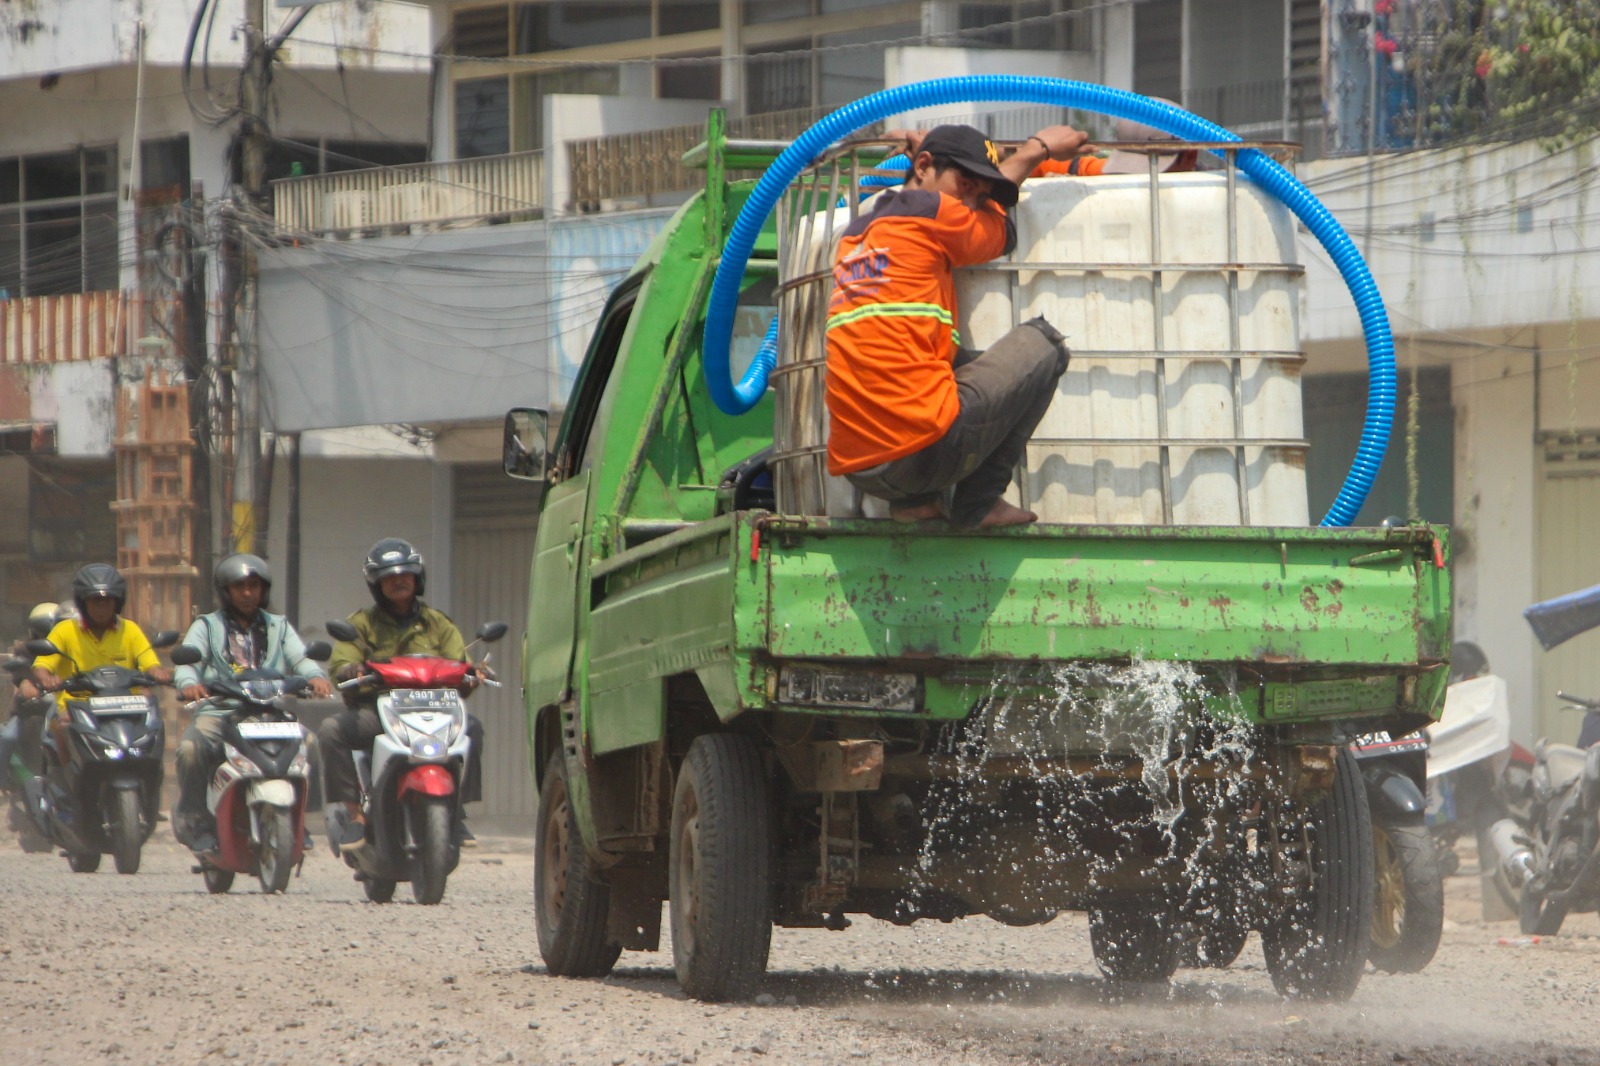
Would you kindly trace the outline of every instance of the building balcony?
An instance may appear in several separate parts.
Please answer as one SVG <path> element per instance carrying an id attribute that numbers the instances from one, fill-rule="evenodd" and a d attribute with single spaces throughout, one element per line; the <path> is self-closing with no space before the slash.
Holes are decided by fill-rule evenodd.
<path id="1" fill-rule="evenodd" d="M 527 220 L 543 217 L 545 197 L 544 153 L 528 152 L 471 159 L 375 168 L 273 181 L 274 221 L 279 232 L 343 237 L 375 233 L 391 233 Z"/>

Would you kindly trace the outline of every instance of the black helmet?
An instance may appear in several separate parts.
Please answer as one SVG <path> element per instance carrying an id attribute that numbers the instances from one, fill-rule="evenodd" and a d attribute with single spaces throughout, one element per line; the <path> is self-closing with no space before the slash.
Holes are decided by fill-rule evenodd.
<path id="1" fill-rule="evenodd" d="M 264 609 L 268 603 L 272 581 L 270 570 L 266 562 L 256 555 L 248 553 L 235 553 L 219 561 L 214 569 L 213 584 L 222 607 L 230 606 L 227 588 L 251 576 L 259 577 L 265 587 L 260 606 Z"/>
<path id="2" fill-rule="evenodd" d="M 62 617 L 58 604 L 51 602 L 43 602 L 34 606 L 30 611 L 27 622 L 30 635 L 35 638 L 42 638 L 47 637 L 55 625 Z"/>
<path id="3" fill-rule="evenodd" d="M 75 575 L 72 583 L 73 599 L 80 613 L 85 612 L 85 600 L 97 596 L 109 596 L 116 601 L 116 610 L 120 614 L 124 607 L 127 595 L 126 581 L 116 567 L 103 563 L 94 563 L 82 567 Z"/>
<path id="4" fill-rule="evenodd" d="M 422 555 L 406 540 L 395 538 L 386 538 L 379 541 L 369 550 L 363 568 L 365 579 L 375 602 L 384 603 L 379 582 L 385 576 L 398 573 L 410 573 L 416 576 L 416 594 L 419 598 L 424 593 L 425 581 L 425 565 Z"/>

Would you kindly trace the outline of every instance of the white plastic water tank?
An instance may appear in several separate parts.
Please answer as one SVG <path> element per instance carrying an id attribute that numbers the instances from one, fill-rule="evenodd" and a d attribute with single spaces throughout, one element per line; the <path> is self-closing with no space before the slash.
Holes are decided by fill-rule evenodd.
<path id="1" fill-rule="evenodd" d="M 1021 322 L 1041 314 L 1065 335 L 1074 355 L 1007 498 L 1036 510 L 1044 522 L 1126 524 L 1307 525 L 1298 318 L 1300 283 L 1293 219 L 1287 208 L 1244 178 L 1214 172 L 1162 175 L 1155 198 L 1147 175 L 1031 179 L 1016 209 L 1018 248 L 1002 261 L 957 271 L 958 315 L 963 347 L 983 349 Z M 845 207 L 815 212 L 812 199 L 780 216 L 780 357 L 772 381 L 778 393 L 774 467 L 781 512 L 882 517 L 887 508 L 824 470 L 827 416 L 823 401 L 822 347 L 833 249 L 852 212 Z"/>
<path id="2" fill-rule="evenodd" d="M 1035 436 L 1010 498 L 1037 510 L 1042 521 L 1075 523 L 1307 525 L 1309 521 L 1305 479 L 1298 323 L 1300 271 L 1292 216 L 1281 203 L 1241 176 L 1231 196 L 1223 173 L 1163 174 L 1153 201 L 1147 175 L 1030 179 L 1015 212 L 1019 245 L 1008 259 L 960 271 L 956 277 L 963 346 L 984 349 L 1016 324 L 1040 314 L 1065 335 L 1074 357 Z"/>

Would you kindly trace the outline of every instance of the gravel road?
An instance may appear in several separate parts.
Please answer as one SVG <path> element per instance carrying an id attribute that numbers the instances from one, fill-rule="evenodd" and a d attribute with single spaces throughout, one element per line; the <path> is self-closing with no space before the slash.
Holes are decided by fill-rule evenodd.
<path id="1" fill-rule="evenodd" d="M 627 954 L 604 982 L 552 979 L 539 963 L 531 912 L 532 857 L 529 842 L 502 837 L 466 854 L 440 907 L 415 907 L 403 885 L 393 906 L 369 905 L 345 869 L 319 847 L 284 896 L 266 897 L 242 877 L 227 896 L 208 896 L 164 826 L 137 876 L 71 874 L 62 858 L 26 854 L 0 839 L 0 1062 L 38 1064 L 127 1063 L 374 1064 L 438 1066 L 503 1062 L 597 1064 L 848 1063 L 1227 1063 L 1600 1064 L 1600 1036 L 1592 1019 L 1600 999 L 1600 923 L 1593 914 L 1573 916 L 1559 936 L 1519 945 L 1515 923 L 1481 921 L 1475 876 L 1450 879 L 1445 942 L 1431 968 L 1412 977 L 1369 973 L 1352 1002 L 1336 1005 L 1289 1002 L 1275 995 L 1254 938 L 1231 971 L 1182 971 L 1170 986 L 1132 994 L 1109 988 L 1095 969 L 1082 916 L 1067 915 L 1044 927 L 1013 930 L 986 919 L 898 928 L 863 918 L 846 932 L 776 930 L 767 987 L 754 1003 L 709 1006 L 685 999 L 672 978 L 670 955 Z"/>

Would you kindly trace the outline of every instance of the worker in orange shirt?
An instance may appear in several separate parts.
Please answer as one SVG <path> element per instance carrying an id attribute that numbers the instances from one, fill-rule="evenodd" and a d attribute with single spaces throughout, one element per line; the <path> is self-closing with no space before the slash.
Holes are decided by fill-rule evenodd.
<path id="1" fill-rule="evenodd" d="M 1127 149 L 1116 148 L 1104 157 L 1085 152 L 1063 161 L 1047 160 L 1040 163 L 1031 173 L 1031 177 L 1067 175 L 1072 176 L 1091 176 L 1121 174 L 1148 175 L 1151 155 L 1157 158 L 1156 170 L 1163 173 L 1191 172 L 1200 169 L 1200 151 L 1192 148 L 1173 148 Z M 1125 119 L 1118 119 L 1115 125 L 1116 141 L 1124 143 L 1144 143 L 1175 140 L 1173 135 L 1150 126 Z"/>
<path id="2" fill-rule="evenodd" d="M 1040 129 L 1005 160 L 981 132 L 969 126 L 945 125 L 923 133 L 904 132 L 911 167 L 903 187 L 880 195 L 870 211 L 847 227 L 837 251 L 827 329 L 828 468 L 867 494 L 888 501 L 892 518 L 905 522 L 944 519 L 957 529 L 1016 525 L 1037 521 L 1037 515 L 1001 499 L 1030 436 L 1052 400 L 1069 355 L 1063 336 L 1040 317 L 1021 324 L 981 354 L 960 348 L 952 269 L 979 264 L 1011 251 L 1016 241 L 1015 224 L 1006 211 L 1018 201 L 1019 185 L 1044 160 L 1068 161 L 1085 146 L 1086 134 L 1065 125 Z"/>

